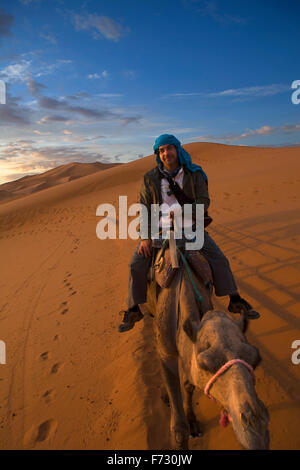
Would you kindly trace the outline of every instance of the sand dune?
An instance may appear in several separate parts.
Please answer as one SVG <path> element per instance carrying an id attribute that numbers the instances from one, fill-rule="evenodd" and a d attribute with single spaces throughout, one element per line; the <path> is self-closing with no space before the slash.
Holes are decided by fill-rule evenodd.
<path id="1" fill-rule="evenodd" d="M 3 202 L 14 199 L 40 191 L 84 176 L 90 174 L 116 166 L 117 164 L 104 164 L 99 162 L 87 163 L 74 162 L 68 164 L 62 165 L 56 168 L 47 171 L 41 174 L 26 176 L 17 180 L 0 185 L 0 203 Z"/>
<path id="2" fill-rule="evenodd" d="M 6 365 L 0 364 L 0 448 L 6 449 L 163 449 L 169 446 L 169 410 L 160 399 L 160 379 L 152 332 L 152 318 L 147 316 L 128 333 L 118 334 L 117 327 L 121 320 L 118 311 L 126 307 L 128 264 L 136 244 L 134 240 L 99 240 L 96 236 L 96 208 L 100 203 L 111 202 L 118 208 L 118 195 L 128 195 L 129 204 L 136 202 L 143 174 L 155 165 L 154 155 L 85 176 L 0 204 L 0 253 L 2 265 L 0 308 L 0 340 L 5 341 L 7 350 Z M 263 361 L 256 371 L 258 394 L 269 409 L 271 449 L 299 449 L 300 391 L 300 367 L 291 363 L 292 342 L 300 338 L 299 233 L 300 219 L 300 150 L 296 148 L 252 148 L 203 143 L 185 145 L 195 162 L 202 165 L 208 176 L 211 201 L 210 214 L 214 219 L 208 231 L 228 257 L 241 292 L 261 314 L 261 318 L 250 324 L 248 339 L 259 348 Z M 198 393 L 195 398 L 198 418 L 204 423 L 205 436 L 190 441 L 191 449 L 240 449 L 231 429 L 218 426 L 219 406 Z M 214 298 L 215 307 L 226 310 L 228 298 Z M 53 169 L 52 174 L 59 182 L 68 175 L 58 177 L 59 169 Z"/>

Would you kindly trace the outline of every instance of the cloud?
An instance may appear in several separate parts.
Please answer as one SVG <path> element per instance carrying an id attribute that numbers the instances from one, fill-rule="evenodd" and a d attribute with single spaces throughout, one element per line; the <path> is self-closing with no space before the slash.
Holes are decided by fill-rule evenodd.
<path id="1" fill-rule="evenodd" d="M 223 90 L 218 92 L 209 93 L 201 92 L 179 93 L 174 93 L 162 96 L 162 99 L 171 98 L 186 98 L 198 96 L 203 98 L 228 97 L 232 98 L 239 97 L 246 97 L 253 98 L 263 96 L 270 96 L 278 94 L 285 92 L 290 91 L 290 86 L 282 84 L 274 84 L 270 85 L 260 86 L 244 87 L 240 88 Z"/>
<path id="2" fill-rule="evenodd" d="M 6 97 L 6 105 L 0 105 L 0 127 L 6 125 L 26 126 L 31 123 L 30 116 L 30 111 L 26 108 L 17 103 L 22 99 L 12 96 L 7 90 Z"/>
<path id="3" fill-rule="evenodd" d="M 242 96 L 250 96 L 254 97 L 259 96 L 269 96 L 278 94 L 283 92 L 290 91 L 290 86 L 285 85 L 281 84 L 271 84 L 273 85 L 259 86 L 247 87 L 235 89 L 230 89 L 219 92 L 206 94 L 209 96 L 214 97 L 227 96 L 231 97 Z"/>
<path id="4" fill-rule="evenodd" d="M 53 73 L 62 66 L 67 65 L 72 63 L 74 61 L 67 59 L 58 59 L 55 63 L 51 64 L 41 63 L 40 71 L 35 71 L 34 73 L 35 77 L 38 77 L 48 75 Z"/>
<path id="5" fill-rule="evenodd" d="M 101 110 L 97 109 L 97 110 L 81 106 L 72 106 L 64 99 L 59 100 L 55 98 L 48 97 L 41 94 L 41 89 L 45 88 L 45 86 L 30 78 L 27 81 L 28 88 L 33 95 L 37 98 L 37 102 L 41 109 L 47 109 L 55 111 L 61 111 L 64 113 L 72 113 L 72 120 L 74 120 L 74 114 L 76 119 L 76 115 L 80 115 L 88 119 L 92 119 L 96 121 L 103 121 L 109 119 L 121 120 L 122 125 L 125 126 L 133 122 L 137 122 L 142 118 L 139 116 L 123 117 L 118 113 L 105 109 Z M 56 121 L 65 122 L 70 121 L 70 117 L 65 117 L 64 115 L 57 115 L 51 116 L 51 115 L 42 117 L 38 122 L 38 124 L 44 124 L 51 121 Z M 76 99 L 78 94 L 72 97 Z"/>
<path id="6" fill-rule="evenodd" d="M 192 6 L 200 2 L 205 5 L 201 8 L 196 8 L 195 11 L 203 16 L 208 16 L 213 20 L 219 23 L 226 24 L 242 24 L 246 23 L 246 19 L 239 16 L 220 12 L 216 4 L 216 0 L 206 0 L 204 3 L 202 0 L 190 0 L 192 1 L 185 1 L 185 5 Z"/>
<path id="7" fill-rule="evenodd" d="M 32 144 L 36 143 L 35 142 L 35 141 L 27 139 L 18 139 L 17 142 L 19 144 L 27 145 Z"/>
<path id="8" fill-rule="evenodd" d="M 51 133 L 49 132 L 43 132 L 39 130 L 33 130 L 34 133 L 38 135 L 48 135 Z"/>
<path id="9" fill-rule="evenodd" d="M 109 109 L 106 102 L 95 109 L 75 103 L 81 98 L 92 97 L 84 91 L 68 96 L 73 102 L 69 103 L 66 97 L 55 98 L 43 95 L 43 90 L 48 88 L 43 84 L 35 79 L 27 73 L 26 78 L 26 82 L 28 90 L 35 99 L 26 103 L 26 106 L 17 103 L 22 100 L 21 98 L 13 97 L 8 93 L 6 94 L 7 100 L 7 104 L 0 107 L 0 126 L 14 124 L 21 126 L 26 126 L 32 123 L 31 115 L 34 113 L 34 122 L 40 125 L 44 125 L 52 123 L 62 123 L 69 125 L 74 122 L 84 125 L 108 120 L 119 121 L 124 126 L 134 122 L 138 123 L 142 116 L 124 116 L 124 110 L 115 108 Z M 95 95 L 104 98 L 118 97 L 123 95 L 117 94 L 104 94 Z M 12 76 L 19 76 L 20 72 L 15 70 L 7 69 L 6 74 L 10 72 Z"/>
<path id="10" fill-rule="evenodd" d="M 49 147 L 46 147 L 35 149 L 35 152 L 39 155 L 45 157 L 43 158 L 51 159 L 55 167 L 68 161 L 73 161 L 77 158 L 81 161 L 88 162 L 86 161 L 93 162 L 99 160 L 104 156 L 101 153 L 92 151 L 84 147 L 66 146 Z"/>
<path id="11" fill-rule="evenodd" d="M 44 89 L 48 88 L 48 87 L 34 80 L 33 78 L 29 77 L 27 79 L 27 86 L 30 92 L 33 96 L 39 96 L 42 89 Z"/>
<path id="12" fill-rule="evenodd" d="M 92 79 L 99 79 L 102 77 L 97 73 L 93 73 L 95 74 L 89 74 L 87 77 L 87 78 Z"/>
<path id="13" fill-rule="evenodd" d="M 6 67 L 0 71 L 0 75 L 1 79 L 2 79 L 8 83 L 19 82 L 24 82 L 27 80 L 29 72 L 29 68 L 31 63 L 31 61 L 26 60 L 22 60 L 21 62 L 16 64 L 10 65 Z"/>
<path id="14" fill-rule="evenodd" d="M 119 117 L 119 116 L 112 112 L 108 110 L 102 110 L 100 111 L 82 107 L 83 106 L 68 106 L 66 110 L 67 110 L 72 113 L 78 113 L 82 115 L 87 118 L 97 119 L 100 120 L 104 120 L 110 117 Z"/>
<path id="15" fill-rule="evenodd" d="M 87 78 L 92 79 L 98 79 L 105 78 L 109 78 L 110 74 L 109 75 L 108 71 L 104 70 L 101 74 L 100 76 L 98 73 L 90 74 L 87 76 Z"/>
<path id="16" fill-rule="evenodd" d="M 38 102 L 41 107 L 44 108 L 56 110 L 57 109 L 74 114 L 79 114 L 85 117 L 100 120 L 104 120 L 110 117 L 117 117 L 114 113 L 108 110 L 96 110 L 88 108 L 81 106 L 70 106 L 67 102 L 58 100 L 53 98 L 43 96 L 38 98 Z"/>
<path id="17" fill-rule="evenodd" d="M 271 134 L 277 134 L 281 132 L 285 133 L 289 133 L 297 131 L 300 131 L 300 123 L 296 123 L 298 124 L 287 124 L 280 126 L 269 126 L 265 125 L 257 129 L 253 130 L 247 130 L 242 134 L 238 136 L 233 137 L 229 140 L 233 141 L 236 141 L 255 136 L 267 136 Z"/>
<path id="18" fill-rule="evenodd" d="M 0 38 L 3 37 L 11 37 L 14 35 L 13 34 L 10 30 L 10 29 L 12 26 L 14 21 L 14 17 L 10 14 L 6 13 L 1 7 L 0 9 Z"/>
<path id="19" fill-rule="evenodd" d="M 123 72 L 123 76 L 128 79 L 133 79 L 137 78 L 137 73 L 133 70 L 124 70 Z"/>
<path id="20" fill-rule="evenodd" d="M 67 59 L 61 59 L 52 64 L 47 64 L 42 62 L 38 69 L 34 71 L 31 69 L 38 68 L 33 66 L 33 61 L 31 60 L 22 59 L 19 63 L 12 64 L 6 67 L 0 71 L 0 78 L 8 83 L 21 82 L 26 82 L 29 76 L 33 76 L 38 77 L 51 74 L 56 70 L 62 66 L 72 63 L 72 61 Z"/>
<path id="21" fill-rule="evenodd" d="M 79 143 L 85 142 L 96 141 L 96 140 L 105 138 L 105 136 L 99 135 L 94 137 L 90 137 L 82 138 L 84 137 L 74 136 L 72 137 L 72 141 Z"/>
<path id="22" fill-rule="evenodd" d="M 31 174 L 35 174 L 43 172 L 74 161 L 88 163 L 98 161 L 104 161 L 104 157 L 102 153 L 94 151 L 86 147 L 66 146 L 48 146 L 40 147 L 36 144 L 22 144 L 22 141 L 17 141 L 9 144 L 1 150 L 0 163 L 0 184 Z"/>
<path id="23" fill-rule="evenodd" d="M 116 42 L 127 32 L 129 31 L 129 28 L 125 28 L 114 20 L 106 16 L 99 16 L 95 14 L 82 15 L 78 14 L 73 14 L 72 17 L 73 23 L 77 31 L 82 30 L 91 30 L 93 35 L 93 39 L 100 39 L 104 37 L 109 40 L 112 40 Z"/>
<path id="24" fill-rule="evenodd" d="M 79 92 L 73 95 L 69 95 L 65 97 L 67 98 L 65 99 L 78 100 L 82 98 L 87 98 L 91 96 L 89 93 L 85 92 Z"/>
<path id="25" fill-rule="evenodd" d="M 97 96 L 101 98 L 117 98 L 125 96 L 123 94 L 111 93 L 100 93 L 95 96 Z"/>
<path id="26" fill-rule="evenodd" d="M 57 41 L 54 35 L 55 34 L 47 33 L 40 33 L 40 37 L 51 43 L 51 44 L 56 45 L 57 43 Z"/>
<path id="27" fill-rule="evenodd" d="M 33 82 L 35 84 L 28 89 L 33 90 L 33 91 L 37 97 L 37 101 L 39 105 L 42 109 L 58 110 L 69 113 L 74 114 L 79 114 L 89 119 L 104 120 L 110 118 L 120 118 L 120 116 L 108 110 L 96 110 L 88 108 L 81 106 L 70 106 L 66 100 L 60 100 L 53 98 L 41 95 L 40 90 L 43 85 L 39 84 L 37 88 L 37 82 Z M 57 121 L 65 121 L 70 119 L 63 116 L 57 116 L 56 114 L 55 119 L 53 117 L 49 116 L 42 118 L 38 123 L 43 123 L 56 120 Z"/>
<path id="28" fill-rule="evenodd" d="M 51 122 L 63 122 L 66 124 L 71 121 L 70 120 L 68 117 L 55 114 L 57 115 L 51 115 L 42 117 L 37 123 L 41 125 L 44 124 Z"/>
<path id="29" fill-rule="evenodd" d="M 257 129 L 252 130 L 248 129 L 240 135 L 229 133 L 221 135 L 215 135 L 211 134 L 198 136 L 193 138 L 193 141 L 197 139 L 203 141 L 219 141 L 229 143 L 238 141 L 249 138 L 260 136 L 267 136 L 275 134 L 283 133 L 287 134 L 293 132 L 300 132 L 300 122 L 295 124 L 287 124 L 279 126 L 272 126 L 264 125 Z"/>
<path id="30" fill-rule="evenodd" d="M 126 117 L 121 120 L 123 126 L 126 126 L 131 123 L 139 123 L 139 122 L 141 118 L 142 117 L 136 116 L 138 117 Z"/>

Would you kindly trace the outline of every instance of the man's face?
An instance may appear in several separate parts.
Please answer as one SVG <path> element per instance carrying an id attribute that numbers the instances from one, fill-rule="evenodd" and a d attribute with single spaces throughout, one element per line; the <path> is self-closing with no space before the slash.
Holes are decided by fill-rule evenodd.
<path id="1" fill-rule="evenodd" d="M 160 146 L 158 150 L 159 152 L 159 156 L 163 164 L 166 169 L 170 168 L 171 169 L 175 169 L 178 165 L 178 159 L 176 147 L 172 144 L 168 144 L 166 145 Z"/>

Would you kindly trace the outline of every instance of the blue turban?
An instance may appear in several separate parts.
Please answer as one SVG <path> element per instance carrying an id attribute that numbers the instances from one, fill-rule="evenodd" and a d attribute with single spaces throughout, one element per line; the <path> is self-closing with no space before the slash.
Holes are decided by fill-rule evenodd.
<path id="1" fill-rule="evenodd" d="M 180 142 L 175 136 L 168 134 L 162 134 L 156 139 L 154 144 L 153 149 L 156 155 L 156 161 L 158 165 L 162 164 L 161 160 L 159 156 L 159 152 L 158 150 L 160 146 L 165 145 L 172 144 L 176 147 L 179 163 L 184 166 L 192 172 L 202 171 L 201 172 L 207 184 L 208 180 L 207 177 L 201 166 L 192 163 L 191 157 L 189 153 L 182 147 Z"/>

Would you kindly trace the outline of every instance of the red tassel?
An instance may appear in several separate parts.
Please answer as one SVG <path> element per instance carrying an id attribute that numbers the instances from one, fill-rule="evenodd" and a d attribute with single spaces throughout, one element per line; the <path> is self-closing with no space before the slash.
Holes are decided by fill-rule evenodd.
<path id="1" fill-rule="evenodd" d="M 219 422 L 219 424 L 223 427 L 227 427 L 227 426 L 229 423 L 229 416 L 227 411 L 226 410 L 222 410 L 221 415 Z"/>

